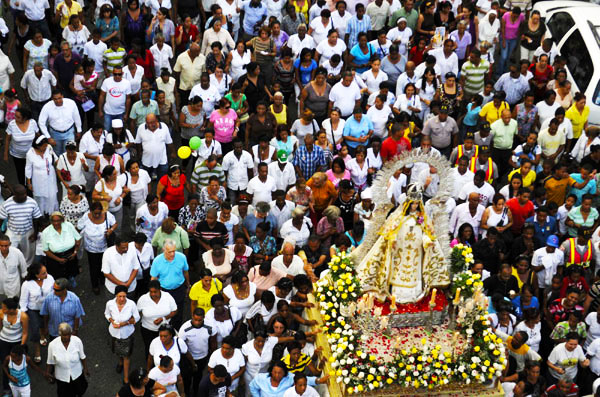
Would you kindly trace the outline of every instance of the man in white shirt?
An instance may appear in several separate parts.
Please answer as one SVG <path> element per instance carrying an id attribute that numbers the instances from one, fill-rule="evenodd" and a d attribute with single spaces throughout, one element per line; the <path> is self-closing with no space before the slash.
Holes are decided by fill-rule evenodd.
<path id="1" fill-rule="evenodd" d="M 21 86 L 30 102 L 31 111 L 34 119 L 38 119 L 42 108 L 51 98 L 53 87 L 56 87 L 57 81 L 53 73 L 49 70 L 44 68 L 42 62 L 36 62 L 33 68 L 25 72 L 21 80 Z"/>
<path id="2" fill-rule="evenodd" d="M 158 179 L 167 173 L 168 167 L 168 157 L 167 152 L 168 150 L 172 159 L 176 156 L 172 146 L 173 142 L 168 127 L 163 123 L 158 121 L 157 116 L 153 114 L 149 114 L 146 118 L 146 122 L 138 127 L 135 142 L 138 148 L 138 153 L 141 153 L 141 158 L 142 166 L 151 176 L 155 172 Z"/>
<path id="3" fill-rule="evenodd" d="M 418 79 L 422 78 L 426 69 L 429 68 L 433 68 L 436 76 L 439 80 L 441 73 L 441 67 L 437 64 L 435 56 L 430 54 L 424 56 L 424 61 L 419 64 L 415 69 L 415 74 Z"/>
<path id="4" fill-rule="evenodd" d="M 278 150 L 277 155 L 278 161 L 269 163 L 268 168 L 268 175 L 274 179 L 277 190 L 282 190 L 286 192 L 296 183 L 296 174 L 293 165 L 288 160 L 288 153 L 284 150 Z"/>
<path id="5" fill-rule="evenodd" d="M 270 202 L 272 199 L 272 194 L 276 189 L 276 183 L 273 177 L 268 175 L 268 165 L 262 161 L 257 168 L 258 175 L 252 178 L 248 183 L 246 191 L 250 197 L 251 202 L 255 207 L 258 202 Z"/>
<path id="6" fill-rule="evenodd" d="M 104 67 L 103 69 L 104 52 L 108 49 L 107 44 L 101 41 L 101 33 L 99 29 L 94 29 L 92 32 L 92 40 L 87 41 L 84 47 L 83 53 L 84 57 L 84 61 L 88 59 L 93 61 L 95 65 L 95 71 L 98 75 L 98 80 L 100 84 L 104 79 Z"/>
<path id="7" fill-rule="evenodd" d="M 123 69 L 119 66 L 115 66 L 112 71 L 113 76 L 105 79 L 102 84 L 98 102 L 98 114 L 99 118 L 104 119 L 104 127 L 106 131 L 110 130 L 113 119 L 121 119 L 126 123 L 130 112 L 131 104 L 131 83 L 127 80 L 123 79 Z"/>
<path id="8" fill-rule="evenodd" d="M 564 251 L 558 249 L 559 245 L 559 240 L 557 236 L 552 235 L 547 238 L 546 246 L 538 249 L 534 251 L 531 262 L 532 269 L 537 273 L 538 284 L 540 291 L 540 296 L 544 296 L 543 292 L 545 288 L 551 288 L 552 278 L 557 272 L 558 267 L 563 265 L 564 261 Z"/>
<path id="9" fill-rule="evenodd" d="M 140 266 L 134 252 L 130 251 L 128 241 L 124 240 L 117 236 L 114 246 L 107 248 L 102 257 L 102 266 L 101 270 L 104 275 L 106 288 L 109 293 L 109 300 L 115 295 L 115 286 L 120 285 L 127 287 L 127 294 L 132 300 L 137 285 L 136 276 L 140 270 Z"/>
<path id="10" fill-rule="evenodd" d="M 480 199 L 479 203 L 485 207 L 487 207 L 492 201 L 495 191 L 493 187 L 489 183 L 485 182 L 485 171 L 481 170 L 477 170 L 474 175 L 472 181 L 464 185 L 463 186 L 458 196 L 459 203 L 465 202 L 467 198 L 470 194 L 474 192 L 479 194 Z"/>
<path id="11" fill-rule="evenodd" d="M 237 138 L 233 142 L 233 150 L 224 156 L 222 166 L 224 172 L 225 172 L 227 184 L 227 196 L 232 202 L 236 202 L 239 194 L 245 191 L 248 185 L 248 181 L 253 177 L 254 162 L 251 154 L 243 149 L 243 142 Z"/>
<path id="12" fill-rule="evenodd" d="M 5 235 L 0 235 L 0 295 L 5 295 L 10 298 L 20 296 L 21 282 L 27 274 L 27 263 L 23 254 L 17 247 L 11 247 L 11 242 L 9 237 Z"/>
<path id="13" fill-rule="evenodd" d="M 334 85 L 329 94 L 329 113 L 333 107 L 339 108 L 341 112 L 341 116 L 345 118 L 351 116 L 355 107 L 360 106 L 361 94 L 360 89 L 356 83 L 354 83 L 354 77 L 350 71 L 346 71 L 343 75 L 342 81 L 341 81 Z"/>
<path id="14" fill-rule="evenodd" d="M 274 200 L 270 202 L 270 214 L 277 219 L 277 225 L 273 225 L 277 229 L 277 233 L 279 236 L 279 232 L 283 224 L 288 220 L 292 218 L 292 212 L 295 207 L 295 203 L 291 201 L 285 199 L 286 193 L 282 190 L 277 190 L 273 192 L 273 196 Z"/>
<path id="15" fill-rule="evenodd" d="M 23 11 L 29 22 L 29 28 L 31 31 L 40 30 L 44 38 L 49 38 L 53 37 L 50 32 L 46 18 L 45 10 L 50 8 L 48 0 L 21 0 L 18 8 Z"/>
<path id="16" fill-rule="evenodd" d="M 451 172 L 454 181 L 452 197 L 457 200 L 462 188 L 473 181 L 474 173 L 468 169 L 469 162 L 469 158 L 466 156 L 462 156 L 458 161 L 457 167 L 453 168 Z"/>
<path id="17" fill-rule="evenodd" d="M 458 236 L 458 231 L 461 225 L 468 222 L 473 228 L 475 237 L 479 235 L 479 228 L 485 207 L 479 204 L 479 194 L 475 192 L 469 194 L 468 201 L 457 206 L 451 216 L 449 227 L 454 237 Z"/>
<path id="18" fill-rule="evenodd" d="M 420 173 L 417 177 L 417 182 L 423 187 L 424 191 L 424 197 L 428 199 L 436 195 L 439 187 L 440 179 L 439 175 L 436 168 L 431 165 L 429 167 L 420 172 Z"/>
<path id="19" fill-rule="evenodd" d="M 396 98 L 405 93 L 404 92 L 404 88 L 408 83 L 412 83 L 416 85 L 418 78 L 415 73 L 415 65 L 413 61 L 408 61 L 405 66 L 405 70 L 398 78 L 396 85 Z"/>
<path id="20" fill-rule="evenodd" d="M 297 255 L 295 255 L 295 249 L 294 244 L 289 241 L 284 241 L 280 255 L 274 258 L 272 262 L 272 267 L 279 270 L 283 271 L 289 276 L 294 277 L 299 274 L 306 274 L 304 267 L 304 263 L 302 259 Z"/>
<path id="21" fill-rule="evenodd" d="M 216 350 L 217 346 L 217 329 L 204 323 L 205 313 L 203 308 L 197 308 L 193 311 L 192 318 L 183 324 L 179 331 L 179 338 L 186 343 L 188 350 L 192 357 L 197 368 L 193 373 L 191 377 L 189 376 L 184 379 L 185 390 L 190 390 L 190 382 L 192 386 L 192 391 L 191 395 L 197 395 L 198 387 L 204 370 L 208 362 L 209 356 L 209 352 Z"/>
<path id="22" fill-rule="evenodd" d="M 443 47 L 435 49 L 429 51 L 429 54 L 436 58 L 436 63 L 440 68 L 440 73 L 442 84 L 446 79 L 446 74 L 452 72 L 456 78 L 459 72 L 458 65 L 458 57 L 453 49 L 454 43 L 451 39 L 446 39 L 444 42 Z"/>
<path id="23" fill-rule="evenodd" d="M 294 59 L 298 58 L 303 48 L 306 48 L 311 50 L 315 49 L 317 45 L 314 40 L 313 37 L 307 34 L 307 28 L 305 24 L 300 24 L 297 29 L 298 34 L 293 34 L 288 38 L 287 45 L 292 51 Z"/>
<path id="24" fill-rule="evenodd" d="M 55 89 L 52 92 L 51 100 L 43 106 L 39 116 L 38 125 L 43 135 L 50 135 L 56 144 L 54 148 L 55 153 L 59 156 L 65 152 L 67 141 L 75 141 L 75 132 L 78 139 L 82 131 L 82 125 L 80 115 L 76 104 L 72 99 L 64 98 L 60 91 Z"/>

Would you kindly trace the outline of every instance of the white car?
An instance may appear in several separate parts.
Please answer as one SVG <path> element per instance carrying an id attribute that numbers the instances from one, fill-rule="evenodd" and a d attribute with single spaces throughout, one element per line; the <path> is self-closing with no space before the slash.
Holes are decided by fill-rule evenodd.
<path id="1" fill-rule="evenodd" d="M 577 1 L 538 1 L 533 8 L 539 11 L 547 29 L 545 37 L 552 38 L 560 54 L 566 58 L 568 78 L 572 84 L 572 92 L 583 92 L 587 99 L 587 104 L 590 108 L 589 123 L 600 125 L 600 6 L 589 2 Z M 595 59 L 599 61 L 599 65 L 596 69 L 593 61 Z"/>

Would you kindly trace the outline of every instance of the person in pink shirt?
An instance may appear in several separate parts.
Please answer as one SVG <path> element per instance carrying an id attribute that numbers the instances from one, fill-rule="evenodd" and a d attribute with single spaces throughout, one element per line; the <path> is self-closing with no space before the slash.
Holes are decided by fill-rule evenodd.
<path id="1" fill-rule="evenodd" d="M 236 112 L 231 108 L 231 104 L 226 98 L 221 98 L 218 103 L 218 109 L 210 114 L 210 126 L 215 130 L 215 140 L 220 143 L 224 154 L 232 150 L 232 141 L 238 134 L 240 122 Z"/>
<path id="2" fill-rule="evenodd" d="M 282 278 L 288 275 L 284 272 L 276 268 L 272 268 L 270 262 L 263 262 L 262 264 L 254 266 L 249 270 L 248 275 L 248 279 L 256 285 L 257 289 L 257 293 L 259 296 L 263 292 L 276 285 L 278 281 Z"/>
<path id="3" fill-rule="evenodd" d="M 501 50 L 500 59 L 497 66 L 496 74 L 499 76 L 507 72 L 508 62 L 507 62 L 512 54 L 518 46 L 522 28 L 521 28 L 525 21 L 525 16 L 521 13 L 521 9 L 518 7 L 514 7 L 512 11 L 504 13 L 501 20 Z"/>

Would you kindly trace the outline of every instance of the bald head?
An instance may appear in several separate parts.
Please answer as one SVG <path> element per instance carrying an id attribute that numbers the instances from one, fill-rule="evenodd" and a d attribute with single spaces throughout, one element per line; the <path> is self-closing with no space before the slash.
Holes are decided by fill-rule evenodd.
<path id="1" fill-rule="evenodd" d="M 416 67 L 414 62 L 412 61 L 408 61 L 405 66 L 406 72 L 414 72 L 414 71 Z"/>
<path id="2" fill-rule="evenodd" d="M 151 113 L 146 116 L 146 126 L 149 130 L 154 131 L 159 128 L 159 123 L 157 118 L 156 115 L 155 115 Z"/>
<path id="3" fill-rule="evenodd" d="M 473 192 L 469 194 L 468 199 L 469 207 L 474 208 L 472 207 L 476 207 L 479 203 L 480 200 L 479 193 L 475 192 Z"/>
<path id="4" fill-rule="evenodd" d="M 194 56 L 194 57 L 200 54 L 201 48 L 196 42 L 193 42 L 190 46 L 189 50 L 192 56 Z"/>
<path id="5" fill-rule="evenodd" d="M 501 114 L 501 118 L 506 126 L 507 125 L 508 125 L 510 121 L 512 116 L 510 110 L 508 109 L 504 109 Z"/>

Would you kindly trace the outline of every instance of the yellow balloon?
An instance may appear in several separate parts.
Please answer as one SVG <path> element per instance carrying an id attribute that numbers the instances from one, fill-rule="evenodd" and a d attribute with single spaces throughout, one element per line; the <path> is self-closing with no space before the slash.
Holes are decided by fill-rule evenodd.
<path id="1" fill-rule="evenodd" d="M 188 146 L 181 146 L 178 150 L 178 157 L 182 159 L 187 159 L 191 154 L 191 148 Z"/>

